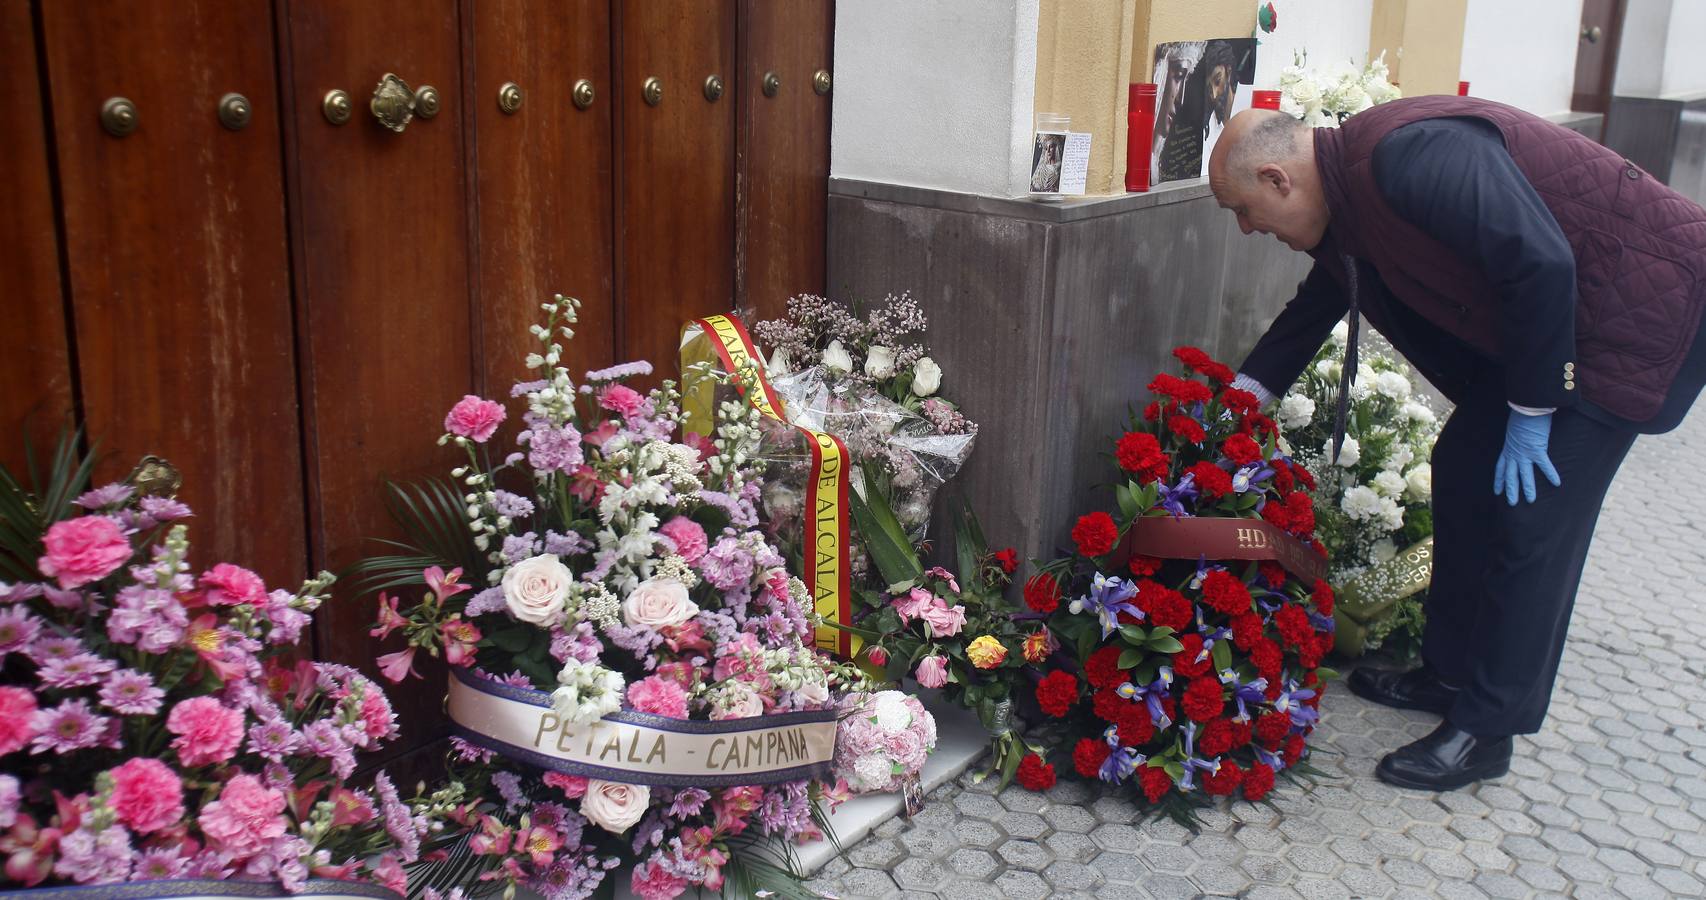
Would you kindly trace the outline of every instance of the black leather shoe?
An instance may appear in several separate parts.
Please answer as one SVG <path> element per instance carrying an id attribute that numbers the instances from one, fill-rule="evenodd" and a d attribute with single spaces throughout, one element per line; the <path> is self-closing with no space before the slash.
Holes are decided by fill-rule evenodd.
<path id="1" fill-rule="evenodd" d="M 1509 769 L 1513 743 L 1510 736 L 1476 737 L 1443 721 L 1431 734 L 1386 755 L 1377 767 L 1377 775 L 1382 781 L 1399 787 L 1435 791 L 1450 791 L 1487 779 L 1505 775 Z"/>
<path id="2" fill-rule="evenodd" d="M 1401 671 L 1362 667 L 1353 670 L 1347 680 L 1348 688 L 1356 695 L 1388 707 L 1426 711 L 1444 715 L 1456 700 L 1459 690 L 1445 685 L 1426 665 L 1407 671 Z"/>

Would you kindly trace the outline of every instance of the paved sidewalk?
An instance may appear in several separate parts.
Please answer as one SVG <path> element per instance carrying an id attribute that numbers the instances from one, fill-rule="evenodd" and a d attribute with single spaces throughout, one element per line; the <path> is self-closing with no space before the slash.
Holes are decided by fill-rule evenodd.
<path id="1" fill-rule="evenodd" d="M 1132 827 L 1133 809 L 1126 801 L 1094 795 L 1085 785 L 1064 783 L 1042 796 L 1013 787 L 997 796 L 965 779 L 934 792 L 925 811 L 911 822 L 891 821 L 820 874 L 813 887 L 840 898 L 937 897 L 982 900 L 1049 897 L 1174 898 L 1225 896 L 1257 898 L 1706 897 L 1706 563 L 1706 412 L 1671 434 L 1638 440 L 1608 498 L 1586 573 L 1547 725 L 1541 733 L 1518 739 L 1511 774 L 1495 782 L 1443 795 L 1393 789 L 1372 776 L 1379 755 L 1433 729 L 1436 717 L 1375 707 L 1338 686 L 1325 698 L 1314 763 L 1340 777 L 1308 793 L 1293 787 L 1277 792 L 1281 814 L 1243 802 L 1208 814 L 1198 835 L 1165 821 Z"/>

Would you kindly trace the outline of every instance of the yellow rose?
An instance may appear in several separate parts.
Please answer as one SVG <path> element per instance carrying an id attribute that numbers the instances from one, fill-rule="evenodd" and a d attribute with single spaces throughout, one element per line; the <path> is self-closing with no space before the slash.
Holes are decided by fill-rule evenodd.
<path id="1" fill-rule="evenodd" d="M 992 669 L 1003 664 L 1008 654 L 1008 650 L 999 640 L 990 635 L 983 635 L 971 642 L 967 649 L 967 654 L 974 666 L 980 669 Z"/>

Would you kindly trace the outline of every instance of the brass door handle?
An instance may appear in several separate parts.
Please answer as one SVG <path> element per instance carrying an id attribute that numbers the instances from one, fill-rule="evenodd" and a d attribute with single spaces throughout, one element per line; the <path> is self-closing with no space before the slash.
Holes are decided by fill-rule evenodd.
<path id="1" fill-rule="evenodd" d="M 1585 40 L 1590 43 L 1597 43 L 1602 36 L 1603 32 L 1600 26 L 1583 27 L 1580 35 L 1581 39 Z"/>
<path id="2" fill-rule="evenodd" d="M 370 111 L 383 126 L 394 132 L 401 133 L 415 116 L 416 94 L 403 79 L 392 73 L 386 73 L 374 90 L 370 102 Z"/>

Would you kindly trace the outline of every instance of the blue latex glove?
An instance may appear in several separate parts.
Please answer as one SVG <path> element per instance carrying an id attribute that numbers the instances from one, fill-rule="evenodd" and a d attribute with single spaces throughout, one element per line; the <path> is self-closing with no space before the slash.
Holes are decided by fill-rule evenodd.
<path id="1" fill-rule="evenodd" d="M 1512 409 L 1509 414 L 1505 444 L 1496 464 L 1493 493 L 1504 494 L 1511 507 L 1517 505 L 1519 482 L 1523 498 L 1532 503 L 1536 500 L 1536 483 L 1534 470 L 1537 466 L 1553 486 L 1561 486 L 1561 480 L 1547 453 L 1552 414 L 1528 415 Z"/>

